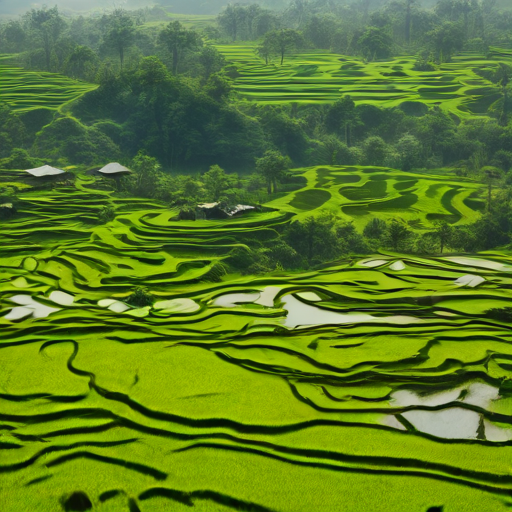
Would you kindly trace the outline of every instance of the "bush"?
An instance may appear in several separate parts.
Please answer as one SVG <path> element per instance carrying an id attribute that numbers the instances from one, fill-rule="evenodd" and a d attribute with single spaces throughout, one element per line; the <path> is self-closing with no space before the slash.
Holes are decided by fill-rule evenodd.
<path id="1" fill-rule="evenodd" d="M 437 68 L 434 62 L 428 61 L 424 59 L 417 59 L 414 64 L 413 69 L 416 71 L 424 71 L 422 72 L 436 71 Z"/>
<path id="2" fill-rule="evenodd" d="M 367 238 L 374 239 L 382 239 L 386 235 L 387 231 L 387 225 L 385 221 L 376 217 L 370 220 L 365 227 L 363 231 L 363 235 Z"/>
<path id="3" fill-rule="evenodd" d="M 145 288 L 141 287 L 137 287 L 134 292 L 130 295 L 126 301 L 130 305 L 141 308 L 143 307 L 150 306 L 154 303 L 155 299 L 153 295 Z"/>
<path id="4" fill-rule="evenodd" d="M 17 169 L 22 170 L 35 168 L 44 164 L 41 160 L 31 157 L 25 149 L 14 148 L 11 153 L 9 157 L 2 160 L 0 160 L 0 167 L 6 169 Z"/>
<path id="5" fill-rule="evenodd" d="M 115 209 L 111 206 L 105 206 L 99 211 L 98 216 L 98 221 L 102 224 L 104 224 L 114 220 L 115 216 Z"/>

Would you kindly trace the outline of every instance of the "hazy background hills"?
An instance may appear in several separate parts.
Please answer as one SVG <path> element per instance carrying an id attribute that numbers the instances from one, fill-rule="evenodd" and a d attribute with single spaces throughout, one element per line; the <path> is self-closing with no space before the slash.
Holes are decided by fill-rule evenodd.
<path id="1" fill-rule="evenodd" d="M 117 7 L 122 7 L 128 9 L 133 9 L 160 4 L 171 12 L 190 14 L 218 14 L 228 3 L 237 3 L 229 0 L 162 0 L 154 2 L 149 0 L 125 0 L 121 2 L 113 0 L 69 0 L 61 0 L 45 2 L 32 2 L 28 0 L 0 0 L 0 16 L 5 17 L 15 16 L 24 12 L 32 7 L 40 8 L 45 4 L 50 7 L 57 5 L 62 12 L 73 13 L 81 13 L 93 10 L 108 10 Z M 252 3 L 258 3 L 268 8 L 280 9 L 288 4 L 290 0 L 263 0 L 243 1 L 238 2 L 243 4 Z M 512 8 L 512 0 L 496 0 L 496 6 L 503 8 Z M 371 8 L 377 8 L 388 2 L 397 0 L 370 0 Z M 335 3 L 344 4 L 356 2 L 364 2 L 368 0 L 330 0 Z M 424 7 L 434 6 L 438 0 L 419 0 Z M 493 0 L 483 0 L 492 2 Z"/>

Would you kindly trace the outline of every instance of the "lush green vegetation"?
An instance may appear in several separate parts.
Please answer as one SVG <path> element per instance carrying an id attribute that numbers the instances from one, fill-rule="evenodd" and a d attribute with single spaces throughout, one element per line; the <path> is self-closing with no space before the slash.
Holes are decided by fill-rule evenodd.
<path id="1" fill-rule="evenodd" d="M 512 76 L 512 17 L 508 6 L 492 1 L 301 1 L 220 5 L 177 1 L 150 8 L 65 16 L 56 8 L 33 8 L 18 19 L 0 23 L 0 505 L 1 512 L 78 510 L 148 512 L 171 510 L 286 512 L 504 512 L 511 508 L 512 386 L 511 314 L 512 266 L 512 135 L 510 83 Z M 47 164 L 66 171 L 39 177 L 24 172 Z M 104 175 L 101 168 L 111 161 L 127 166 L 122 175 Z"/>
<path id="2" fill-rule="evenodd" d="M 277 248 L 279 235 L 290 223 L 290 216 L 277 210 L 224 221 L 173 221 L 179 212 L 154 201 L 120 196 L 93 178 L 79 175 L 74 183 L 20 193 L 19 214 L 2 228 L 2 367 L 1 384 L 2 464 L 1 492 L 4 511 L 19 510 L 20 506 L 57 511 L 75 490 L 85 492 L 96 510 L 125 510 L 130 499 L 143 511 L 193 503 L 203 510 L 236 509 L 253 504 L 258 510 L 367 509 L 425 510 L 428 506 L 443 505 L 448 510 L 494 511 L 507 509 L 510 411 L 509 325 L 488 311 L 503 311 L 510 302 L 510 257 L 497 251 L 474 258 L 398 256 L 384 252 L 369 258 L 353 258 L 305 273 L 275 272 L 244 278 L 230 265 L 237 249 L 258 244 Z M 466 423 L 441 432 L 427 420 L 461 411 Z M 454 284 L 469 273 L 483 280 L 477 289 Z M 320 178 L 334 180 L 345 171 L 331 169 Z M 361 494 L 359 486 L 381 488 L 379 492 Z M 98 220 L 106 207 L 115 212 L 107 219 Z M 35 492 L 20 492 L 20 480 Z M 296 192 L 281 198 L 284 203 L 298 197 Z M 312 480 L 319 492 L 311 494 L 307 489 Z M 349 175 L 363 177 L 367 168 Z"/>

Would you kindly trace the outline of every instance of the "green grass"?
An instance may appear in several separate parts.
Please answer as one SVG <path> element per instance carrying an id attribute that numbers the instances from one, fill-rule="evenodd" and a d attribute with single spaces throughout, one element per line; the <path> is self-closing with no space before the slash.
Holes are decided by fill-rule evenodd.
<path id="1" fill-rule="evenodd" d="M 60 110 L 86 93 L 95 89 L 97 85 L 76 80 L 59 74 L 27 70 L 12 64 L 12 56 L 0 55 L 0 101 L 4 102 L 17 112 L 26 112 L 37 109 Z"/>
<path id="2" fill-rule="evenodd" d="M 510 471 L 511 443 L 492 438 L 493 428 L 506 436 L 512 425 L 510 326 L 487 317 L 488 309 L 508 306 L 512 297 L 512 255 L 494 251 L 466 261 L 441 256 L 426 258 L 380 253 L 375 269 L 356 258 L 305 272 L 276 272 L 263 276 L 226 275 L 215 283 L 203 279 L 232 249 L 256 238 L 272 245 L 280 229 L 291 220 L 330 209 L 359 224 L 380 208 L 378 216 L 397 215 L 427 223 L 428 214 L 461 215 L 460 224 L 479 215 L 463 202 L 476 201 L 481 185 L 449 175 L 413 174 L 379 168 L 320 167 L 302 170 L 309 186 L 268 203 L 275 210 L 224 221 L 174 221 L 177 212 L 155 201 L 123 197 L 96 188 L 94 178 L 79 176 L 74 185 L 20 192 L 20 214 L 2 225 L 0 271 L 0 492 L 3 512 L 26 510 L 62 511 L 61 501 L 76 490 L 85 491 L 98 511 L 130 510 L 189 510 L 192 504 L 199 510 L 345 511 L 422 512 L 435 505 L 452 512 L 496 512 L 508 510 L 512 485 Z M 499 391 L 501 398 L 483 403 L 471 401 L 471 392 L 423 409 L 432 413 L 459 408 L 484 420 L 485 438 L 445 440 L 402 419 L 420 406 L 399 404 L 393 394 L 408 391 L 420 396 L 485 384 Z M 370 314 L 375 321 L 294 328 L 286 327 L 285 297 L 303 292 L 302 305 L 341 315 Z M 149 308 L 119 314 L 97 304 L 103 299 L 125 300 L 138 285 L 144 287 L 159 300 L 190 299 L 200 306 L 197 311 L 177 313 Z M 277 289 L 272 308 L 249 303 L 227 309 L 214 305 L 215 299 L 226 294 L 262 291 L 270 285 Z M 19 294 L 60 309 L 47 317 L 11 321 L 6 318 Z M 453 281 L 469 273 L 486 279 L 477 289 L 456 286 Z M 116 210 L 115 220 L 102 225 L 95 222 L 99 211 L 108 204 Z M 57 289 L 74 297 L 72 306 L 55 305 L 49 295 Z M 418 198 L 409 210 L 400 210 L 397 203 L 413 196 Z M 346 208 L 366 208 L 364 216 L 349 217 Z M 406 265 L 402 271 L 389 267 L 399 259 Z M 396 323 L 397 315 L 414 323 Z M 322 300 L 311 304 L 312 292 Z"/>
<path id="3" fill-rule="evenodd" d="M 237 65 L 240 75 L 235 81 L 235 88 L 243 99 L 260 103 L 330 103 L 344 95 L 350 95 L 356 103 L 367 103 L 385 107 L 394 107 L 405 103 L 409 109 L 411 102 L 420 102 L 429 106 L 438 105 L 460 117 L 485 114 L 489 106 L 500 97 L 499 88 L 476 74 L 474 70 L 502 62 L 512 63 L 512 54 L 506 50 L 493 48 L 490 58 L 474 53 L 463 53 L 454 57 L 451 63 L 443 64 L 438 70 L 431 72 L 420 72 L 413 69 L 415 57 L 401 56 L 389 61 L 363 62 L 357 59 L 321 50 L 312 50 L 288 56 L 282 67 L 276 60 L 267 65 L 256 55 L 254 43 L 235 43 L 216 45 L 227 60 Z"/>

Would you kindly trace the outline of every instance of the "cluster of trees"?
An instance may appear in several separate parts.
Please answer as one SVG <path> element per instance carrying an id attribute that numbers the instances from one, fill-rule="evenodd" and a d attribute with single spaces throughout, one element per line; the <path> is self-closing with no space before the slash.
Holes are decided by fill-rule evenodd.
<path id="1" fill-rule="evenodd" d="M 199 204 L 218 202 L 224 207 L 230 208 L 239 204 L 255 205 L 268 201 L 268 194 L 295 190 L 301 188 L 306 184 L 306 180 L 289 172 L 289 159 L 270 149 L 262 157 L 257 159 L 255 172 L 247 174 L 228 173 L 218 165 L 212 165 L 206 172 L 191 174 L 170 174 L 162 171 L 158 160 L 141 151 L 131 160 L 130 167 L 135 173 L 122 179 L 120 183 L 121 190 L 137 196 L 159 199 L 184 210 L 193 209 Z"/>
<path id="2" fill-rule="evenodd" d="M 489 45 L 510 45 L 512 30 L 512 12 L 498 9 L 494 0 L 438 0 L 433 7 L 423 5 L 419 0 L 401 0 L 386 2 L 375 0 L 364 0 L 352 2 L 313 0 L 293 0 L 279 11 L 265 9 L 257 4 L 229 4 L 217 18 L 220 31 L 234 41 L 263 39 L 267 33 L 282 29 L 293 30 L 310 46 L 322 49 L 329 49 L 344 54 L 362 56 L 370 60 L 387 58 L 396 53 L 417 52 L 421 54 L 420 61 L 442 63 L 450 60 L 453 54 L 465 48 L 485 53 Z M 268 48 L 263 44 L 263 58 L 268 61 Z"/>
<path id="3" fill-rule="evenodd" d="M 69 19 L 62 16 L 57 7 L 49 8 L 32 9 L 19 19 L 0 24 L 0 53 L 17 53 L 21 61 L 27 67 L 62 73 L 92 82 L 99 82 L 104 75 L 111 73 L 118 74 L 127 68 L 136 69 L 144 57 L 156 55 L 167 64 L 175 75 L 179 70 L 193 76 L 211 74 L 224 63 L 219 53 L 210 45 L 203 44 L 203 38 L 195 31 L 186 28 L 177 21 L 164 25 L 144 27 L 146 19 L 167 19 L 167 13 L 160 8 L 132 11 L 116 8 L 111 12 L 100 17 L 88 17 L 80 16 Z"/>

